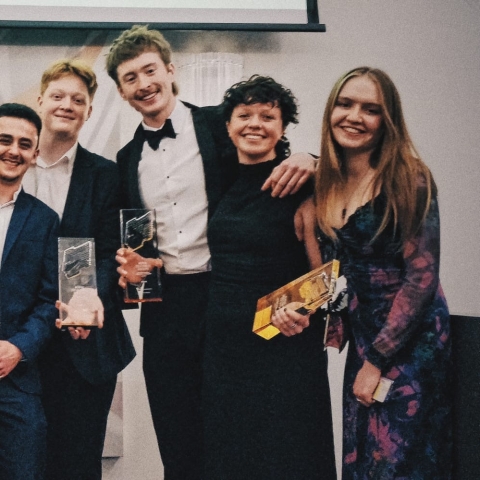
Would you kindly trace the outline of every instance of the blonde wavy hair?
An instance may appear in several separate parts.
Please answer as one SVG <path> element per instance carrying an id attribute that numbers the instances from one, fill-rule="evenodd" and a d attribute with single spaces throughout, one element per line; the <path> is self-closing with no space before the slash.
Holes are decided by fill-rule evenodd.
<path id="1" fill-rule="evenodd" d="M 108 75 L 113 79 L 118 86 L 120 86 L 117 69 L 122 63 L 135 58 L 146 52 L 157 52 L 166 66 L 172 63 L 172 52 L 170 44 L 159 31 L 150 28 L 146 25 L 134 25 L 129 30 L 125 30 L 118 38 L 114 40 L 106 58 L 106 67 Z M 171 88 L 174 95 L 179 94 L 179 87 L 174 81 Z"/>

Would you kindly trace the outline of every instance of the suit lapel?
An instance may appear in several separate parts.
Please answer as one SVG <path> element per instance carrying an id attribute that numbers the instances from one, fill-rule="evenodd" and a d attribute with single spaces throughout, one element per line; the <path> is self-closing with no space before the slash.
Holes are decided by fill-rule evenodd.
<path id="1" fill-rule="evenodd" d="M 142 132 L 143 127 L 142 127 L 141 123 L 135 132 L 131 148 L 132 149 L 128 159 L 127 166 L 129 197 L 131 200 L 131 208 L 145 208 L 142 201 L 139 188 L 138 171 L 138 166 L 141 159 L 141 154 L 143 149 L 144 139 Z"/>
<path id="2" fill-rule="evenodd" d="M 195 132 L 203 164 L 205 177 L 206 190 L 208 201 L 209 216 L 210 218 L 221 196 L 222 191 L 221 186 L 221 173 L 217 157 L 217 153 L 214 140 L 207 120 L 201 109 L 193 108 L 187 104 L 188 107 L 192 108 L 192 114 Z"/>
<path id="3" fill-rule="evenodd" d="M 195 132 L 203 164 L 208 202 L 209 218 L 211 216 L 222 195 L 222 168 L 219 161 L 217 147 L 211 129 L 217 126 L 211 125 L 207 117 L 201 109 L 186 102 L 181 102 L 191 109 Z M 138 166 L 141 159 L 141 155 L 143 147 L 142 125 L 139 125 L 136 131 L 130 147 L 126 161 L 126 172 L 128 180 L 128 193 L 131 208 L 145 208 L 142 201 L 139 188 L 138 173 Z"/>
<path id="4" fill-rule="evenodd" d="M 2 258 L 2 265 L 3 265 L 18 237 L 32 209 L 32 203 L 27 195 L 22 189 L 17 197 L 7 233 Z"/>
<path id="5" fill-rule="evenodd" d="M 83 210 L 83 206 L 89 197 L 88 192 L 90 191 L 93 180 L 92 169 L 93 160 L 89 157 L 88 152 L 82 147 L 79 144 L 74 164 L 65 206 L 60 228 L 60 235 L 64 231 L 76 231 L 76 225 L 80 224 Z"/>

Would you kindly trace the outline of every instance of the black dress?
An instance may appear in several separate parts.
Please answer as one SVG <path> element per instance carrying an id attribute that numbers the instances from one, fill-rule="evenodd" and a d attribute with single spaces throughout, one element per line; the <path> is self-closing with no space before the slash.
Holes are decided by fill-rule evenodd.
<path id="1" fill-rule="evenodd" d="M 209 224 L 208 238 L 212 256 L 212 278 L 206 320 L 206 337 L 204 371 L 204 406 L 206 465 L 205 480 L 316 480 L 336 479 L 326 353 L 323 347 L 323 319 L 312 319 L 311 326 L 298 336 L 286 337 L 280 334 L 268 341 L 252 333 L 252 327 L 257 299 L 307 272 L 308 266 L 303 245 L 295 238 L 293 220 L 295 211 L 304 196 L 305 192 L 279 199 L 259 189 L 279 160 L 252 165 L 240 165 L 238 179 L 223 198 Z"/>

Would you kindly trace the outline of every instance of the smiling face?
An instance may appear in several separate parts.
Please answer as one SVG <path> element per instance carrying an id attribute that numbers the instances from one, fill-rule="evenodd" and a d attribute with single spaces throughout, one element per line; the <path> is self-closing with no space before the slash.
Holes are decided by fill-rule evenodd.
<path id="1" fill-rule="evenodd" d="M 346 154 L 371 153 L 377 145 L 383 132 L 383 123 L 381 97 L 377 84 L 366 75 L 352 77 L 345 83 L 338 96 L 330 118 L 332 134 L 337 143 L 343 148 Z"/>
<path id="2" fill-rule="evenodd" d="M 35 164 L 38 153 L 38 132 L 36 126 L 26 119 L 13 117 L 0 117 L 0 185 L 12 187 L 19 187 L 21 183 L 23 176 L 29 167 Z"/>
<path id="3" fill-rule="evenodd" d="M 39 109 L 39 113 L 42 120 L 44 131 L 70 139 L 76 140 L 82 127 L 91 114 L 92 107 L 87 87 L 81 78 L 72 74 L 68 74 L 50 82 L 45 91 L 38 99 Z"/>
<path id="4" fill-rule="evenodd" d="M 228 133 L 237 150 L 240 163 L 248 164 L 264 162 L 275 158 L 275 146 L 284 134 L 282 113 L 279 107 L 275 105 L 262 103 L 256 103 L 251 105 L 241 104 L 235 107 L 232 113 L 230 120 L 227 124 Z"/>
<path id="5" fill-rule="evenodd" d="M 174 109 L 175 103 L 175 96 L 173 91 L 174 75 L 175 70 L 173 64 L 165 64 L 157 51 L 145 51 L 136 57 L 122 63 L 117 67 L 118 81 L 118 90 L 123 99 L 127 101 L 136 110 L 140 112 L 146 124 L 152 127 L 161 127 Z"/>

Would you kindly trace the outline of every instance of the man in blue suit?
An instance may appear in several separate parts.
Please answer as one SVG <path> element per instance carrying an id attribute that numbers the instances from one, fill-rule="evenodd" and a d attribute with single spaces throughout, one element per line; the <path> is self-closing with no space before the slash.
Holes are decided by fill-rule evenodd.
<path id="1" fill-rule="evenodd" d="M 37 357 L 51 336 L 57 314 L 55 303 L 57 296 L 57 239 L 58 217 L 48 206 L 24 192 L 21 187 L 22 178 L 29 167 L 35 163 L 38 153 L 38 141 L 42 122 L 37 114 L 27 106 L 16 104 L 5 104 L 0 107 L 0 254 L 1 258 L 0 275 L 0 478 L 7 480 L 37 480 L 42 478 L 46 434 L 45 417 L 40 398 L 40 381 L 37 365 Z"/>
<path id="2" fill-rule="evenodd" d="M 136 355 L 122 313 L 117 284 L 115 253 L 120 244 L 118 171 L 115 163 L 88 151 L 77 142 L 80 130 L 91 114 L 93 98 L 97 88 L 96 76 L 92 69 L 82 61 L 66 59 L 55 62 L 43 73 L 38 104 L 43 126 L 40 142 L 40 153 L 36 166 L 25 175 L 24 188 L 56 211 L 60 218 L 59 237 L 95 238 L 98 293 L 104 308 L 104 326 L 100 329 L 71 328 L 66 332 L 56 331 L 40 362 L 44 395 L 43 401 L 48 424 L 46 480 L 99 480 L 101 476 L 101 461 L 108 415 L 115 389 L 117 375 Z"/>

